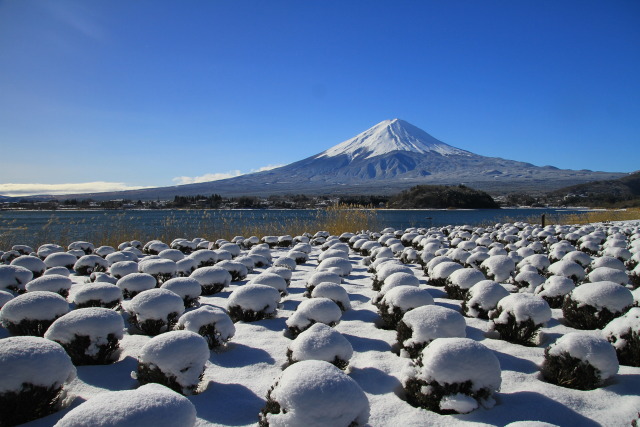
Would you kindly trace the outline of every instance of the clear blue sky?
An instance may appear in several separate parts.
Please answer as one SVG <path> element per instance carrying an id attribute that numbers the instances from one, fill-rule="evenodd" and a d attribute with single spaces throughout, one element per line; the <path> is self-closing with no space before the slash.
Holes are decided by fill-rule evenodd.
<path id="1" fill-rule="evenodd" d="M 575 0 L 489 1 L 312 1 L 0 0 L 0 193 L 37 192 L 32 184 L 56 184 L 44 189 L 98 189 L 170 185 L 206 176 L 245 173 L 268 166 L 285 164 L 319 153 L 386 119 L 402 118 L 453 146 L 481 154 L 564 168 L 630 172 L 640 168 L 640 2 Z M 67 184 L 101 182 L 80 187 Z"/>

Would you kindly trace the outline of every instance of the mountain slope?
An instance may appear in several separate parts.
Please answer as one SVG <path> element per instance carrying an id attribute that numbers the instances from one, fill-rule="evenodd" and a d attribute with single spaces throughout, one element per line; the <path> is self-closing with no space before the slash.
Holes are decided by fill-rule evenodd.
<path id="1" fill-rule="evenodd" d="M 482 156 L 443 143 L 422 130 L 402 120 L 394 119 L 384 121 L 354 137 L 318 154 L 282 167 L 270 170 L 212 182 L 111 193 L 100 193 L 77 195 L 72 197 L 91 197 L 97 199 L 121 198 L 138 199 L 172 198 L 176 195 L 219 194 L 225 196 L 285 194 L 392 194 L 416 185 L 462 184 L 497 194 L 517 191 L 526 192 L 532 191 L 541 192 L 590 181 L 620 178 L 626 174 L 602 172 L 563 170 L 549 166 L 539 167 L 528 163 Z"/>

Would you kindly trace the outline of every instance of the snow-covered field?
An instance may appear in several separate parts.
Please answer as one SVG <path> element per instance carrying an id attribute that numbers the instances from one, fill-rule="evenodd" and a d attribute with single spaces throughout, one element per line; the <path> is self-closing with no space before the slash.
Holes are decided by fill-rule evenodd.
<path id="1" fill-rule="evenodd" d="M 396 330 L 382 329 L 378 309 L 372 302 L 379 294 L 372 288 L 373 280 L 362 254 L 350 249 L 348 255 L 349 272 L 342 279 L 341 286 L 348 296 L 348 305 L 333 329 L 345 337 L 353 350 L 346 372 L 365 393 L 369 406 L 368 424 L 372 426 L 465 425 L 504 425 L 520 421 L 537 421 L 563 426 L 628 426 L 640 413 L 640 368 L 623 365 L 607 362 L 602 367 L 611 375 L 600 388 L 584 391 L 558 386 L 543 380 L 540 370 L 546 348 L 568 333 L 578 331 L 566 324 L 561 308 L 550 309 L 551 317 L 541 329 L 534 347 L 503 341 L 492 328 L 492 321 L 473 317 L 464 317 L 464 336 L 488 348 L 499 362 L 501 379 L 498 392 L 493 395 L 494 405 L 488 402 L 465 414 L 443 415 L 410 405 L 403 390 L 403 379 L 412 372 L 411 359 L 398 347 Z M 317 270 L 318 260 L 328 246 L 313 245 L 305 263 L 296 265 L 292 273 L 286 295 L 282 297 L 275 317 L 251 322 L 235 322 L 235 333 L 225 346 L 210 352 L 198 393 L 186 397 L 195 406 L 198 426 L 231 425 L 256 425 L 269 393 L 287 365 L 287 351 L 294 341 L 287 328 L 299 321 L 295 310 L 308 298 L 304 295 L 308 281 Z M 608 251 L 631 259 L 640 253 L 640 229 L 637 224 L 620 224 L 614 229 L 603 226 L 540 228 L 521 224 L 519 228 L 507 225 L 484 230 L 448 227 L 448 236 L 435 229 L 421 233 L 434 234 L 440 245 L 419 244 L 415 254 L 408 252 L 404 258 L 411 262 L 417 256 L 426 259 L 445 254 L 461 265 L 467 257 L 479 252 L 478 247 L 505 249 L 517 267 L 499 281 L 510 291 L 518 293 L 513 279 L 517 273 L 533 270 L 520 263 L 531 251 L 517 250 L 528 247 L 541 249 L 547 259 L 555 248 L 554 256 L 562 258 L 579 249 L 581 237 L 602 230 L 606 241 L 625 241 L 625 251 Z M 139 385 L 134 375 L 145 346 L 153 337 L 134 333 L 128 322 L 129 314 L 121 312 L 127 328 L 120 343 L 121 352 L 114 364 L 77 366 L 76 378 L 65 386 L 68 406 L 53 414 L 25 424 L 31 426 L 52 426 L 73 409 L 105 392 L 136 389 Z M 438 306 L 461 312 L 461 300 L 449 298 L 443 287 L 430 285 L 420 263 L 405 264 Z M 230 295 L 268 268 L 264 266 L 255 269 L 242 280 L 232 282 L 220 292 L 199 299 L 201 305 L 210 305 L 226 309 Z M 476 377 L 486 358 L 483 354 L 477 361 L 467 358 L 457 372 L 440 371 L 439 378 L 468 371 L 469 379 Z M 78 291 L 89 286 L 87 276 L 71 275 L 70 301 Z M 287 257 L 291 249 L 274 247 L 267 252 L 274 262 Z M 545 320 L 543 310 L 525 304 L 532 318 Z M 469 410 L 478 405 L 471 400 L 453 407 Z M 340 263 L 330 264 L 329 271 L 347 273 Z M 575 244 L 551 246 L 567 237 L 577 240 Z M 520 292 L 532 295 L 537 285 L 520 287 Z M 315 395 L 319 407 L 330 397 L 320 393 Z M 326 285 L 325 295 L 339 295 L 339 290 Z M 618 246 L 598 242 L 596 247 L 601 251 Z M 331 310 L 318 308 L 321 317 L 336 315 Z M 603 336 L 602 330 L 583 331 L 592 336 Z M 6 328 L 0 328 L 0 339 L 11 336 Z M 604 257 L 604 252 L 591 255 L 591 261 Z M 110 411 L 109 407 L 97 405 L 94 411 Z M 392 248 L 398 260 L 402 251 L 396 246 Z M 494 275 L 499 276 L 505 267 L 495 267 Z M 616 277 L 613 272 L 603 271 L 610 274 L 600 281 Z M 167 257 L 181 258 L 179 254 L 167 252 Z M 519 304 L 510 300 L 504 309 Z M 639 297 L 637 290 L 633 294 L 637 306 Z M 248 254 L 248 249 L 242 249 L 240 256 Z M 156 425 L 162 425 L 163 419 L 160 415 Z M 129 299 L 123 303 L 125 307 L 132 305 Z M 0 376 L 0 386 L 5 375 L 4 371 Z M 339 405 L 332 410 L 345 410 Z M 304 369 L 295 375 L 305 375 Z M 627 276 L 634 273 L 628 268 Z"/>

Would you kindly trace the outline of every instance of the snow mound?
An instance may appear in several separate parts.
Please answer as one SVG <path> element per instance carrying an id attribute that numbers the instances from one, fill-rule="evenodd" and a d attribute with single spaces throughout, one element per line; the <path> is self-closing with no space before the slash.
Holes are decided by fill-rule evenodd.
<path id="1" fill-rule="evenodd" d="M 1 339 L 0 352 L 0 393 L 11 392 L 18 392 L 23 388 L 23 384 L 31 384 L 48 388 L 52 386 L 56 388 L 75 377 L 75 369 L 70 358 L 65 351 L 59 344 L 44 338 L 29 336 L 19 336 Z"/>
<path id="2" fill-rule="evenodd" d="M 489 311 L 494 310 L 501 299 L 509 295 L 509 292 L 503 286 L 492 280 L 484 280 L 477 283 L 469 289 L 462 307 L 466 315 L 473 317 L 487 318 Z"/>
<path id="3" fill-rule="evenodd" d="M 263 312 L 268 315 L 275 314 L 280 298 L 280 294 L 274 287 L 263 285 L 245 285 L 235 289 L 229 296 L 227 300 L 227 306 L 230 312 L 235 306 L 244 311 Z"/>
<path id="4" fill-rule="evenodd" d="M 341 334 L 334 329 L 322 323 L 316 323 L 306 330 L 299 334 L 289 346 L 290 356 L 291 360 L 297 362 L 305 360 L 322 360 L 332 363 L 339 359 L 347 363 L 353 354 L 353 349 L 349 341 Z"/>
<path id="5" fill-rule="evenodd" d="M 25 285 L 33 278 L 33 273 L 29 270 L 23 267 L 12 265 L 0 265 L 0 288 L 12 290 L 16 291 L 25 289 Z"/>
<path id="6" fill-rule="evenodd" d="M 172 313 L 182 314 L 184 311 L 184 306 L 182 298 L 173 292 L 166 289 L 155 288 L 140 293 L 131 300 L 128 306 L 128 311 L 136 315 L 138 322 L 143 322 L 149 320 L 166 320 L 168 315 Z"/>
<path id="7" fill-rule="evenodd" d="M 37 278 L 31 281 L 26 284 L 26 289 L 28 292 L 39 291 L 48 291 L 62 294 L 66 296 L 73 283 L 68 277 L 60 275 L 55 275 L 45 275 Z"/>
<path id="8" fill-rule="evenodd" d="M 296 363 L 286 368 L 268 395 L 268 400 L 277 403 L 277 413 L 268 412 L 266 407 L 260 417 L 272 427 L 283 426 L 297 426 L 316 427 L 357 425 L 362 426 L 366 425 L 369 417 L 369 402 L 364 392 L 356 381 L 328 362 L 313 360 L 309 360 Z"/>
<path id="9" fill-rule="evenodd" d="M 120 289 L 125 297 L 131 298 L 137 295 L 138 293 L 155 288 L 157 284 L 156 279 L 151 275 L 147 273 L 132 273 L 121 278 L 116 282 L 116 286 Z"/>
<path id="10" fill-rule="evenodd" d="M 333 269 L 335 268 L 340 270 L 339 276 L 344 277 L 349 276 L 352 270 L 352 266 L 349 260 L 347 259 L 336 257 L 325 258 L 318 266 L 317 269 L 319 271 Z"/>
<path id="11" fill-rule="evenodd" d="M 197 309 L 183 314 L 179 319 L 176 325 L 176 329 L 182 329 L 197 333 L 201 335 L 211 332 L 214 336 L 210 337 L 205 336 L 208 341 L 209 347 L 221 345 L 231 339 L 235 334 L 235 326 L 227 313 L 221 308 L 208 305 L 203 305 Z M 206 331 L 207 327 L 212 327 L 215 331 Z"/>
<path id="12" fill-rule="evenodd" d="M 196 410 L 193 404 L 185 397 L 159 384 L 152 383 L 144 385 L 135 390 L 126 390 L 101 393 L 78 406 L 65 415 L 55 426 L 60 427 L 77 427 L 90 425 L 96 427 L 138 427 L 142 426 L 169 427 L 177 426 L 186 427 L 194 426 L 196 422 Z"/>
<path id="13" fill-rule="evenodd" d="M 66 300 L 58 294 L 46 291 L 33 291 L 18 296 L 12 299 L 5 304 L 0 311 L 0 318 L 3 324 L 8 321 L 12 323 L 17 324 L 24 320 L 38 320 L 42 321 L 53 320 L 69 312 L 69 306 Z"/>
<path id="14" fill-rule="evenodd" d="M 351 305 L 347 291 L 341 285 L 329 282 L 324 282 L 319 284 L 315 287 L 311 293 L 311 298 L 320 298 L 322 297 L 327 298 L 335 302 L 339 306 L 342 311 L 346 311 L 351 309 Z"/>
<path id="15" fill-rule="evenodd" d="M 598 282 L 586 283 L 574 289 L 570 294 L 570 298 L 574 301 L 578 303 L 578 306 L 585 305 L 589 305 L 598 309 L 605 308 L 612 312 L 621 312 L 625 310 L 633 304 L 633 296 L 630 291 L 623 286 L 613 282 L 605 281 Z"/>
<path id="16" fill-rule="evenodd" d="M 437 338 L 452 337 L 466 337 L 466 323 L 464 317 L 459 313 L 452 309 L 435 305 L 423 305 L 405 313 L 402 319 L 402 323 L 406 324 L 412 330 L 411 337 L 401 344 L 405 347 L 410 347 L 417 344 L 429 343 Z"/>
<path id="17" fill-rule="evenodd" d="M 418 288 L 413 286 L 407 286 L 403 285 L 394 288 L 385 293 L 381 301 L 381 305 L 387 305 L 389 313 L 392 313 L 394 308 L 399 308 L 402 312 L 406 312 L 415 308 L 426 305 L 433 305 L 434 301 L 432 296 L 427 290 Z"/>
<path id="18" fill-rule="evenodd" d="M 569 332 L 558 339 L 555 343 L 550 345 L 548 349 L 549 355 L 555 356 L 559 356 L 563 353 L 567 353 L 573 357 L 590 364 L 599 371 L 599 376 L 603 381 L 613 376 L 618 372 L 619 366 L 616 354 L 612 345 L 605 338 L 582 332 Z"/>
<path id="19" fill-rule="evenodd" d="M 286 324 L 292 330 L 302 331 L 306 329 L 311 325 L 315 323 L 322 323 L 330 326 L 334 326 L 339 322 L 342 315 L 342 311 L 335 302 L 330 299 L 329 298 L 314 298 L 307 300 L 301 302 L 295 312 L 287 319 Z"/>
<path id="20" fill-rule="evenodd" d="M 515 268 L 515 262 L 509 257 L 505 255 L 492 255 L 481 263 L 480 267 L 485 273 L 488 278 L 497 282 L 502 282 L 508 280 Z"/>
<path id="21" fill-rule="evenodd" d="M 494 323 L 500 323 L 505 324 L 509 322 L 509 313 L 515 317 L 516 322 L 524 322 L 530 319 L 536 325 L 540 325 L 544 324 L 551 319 L 552 315 L 551 309 L 546 301 L 539 296 L 527 293 L 510 294 L 503 298 L 498 302 L 497 309 L 502 311 L 500 316 L 492 319 Z"/>
<path id="22" fill-rule="evenodd" d="M 123 298 L 121 289 L 117 286 L 109 283 L 104 283 L 99 282 L 73 287 L 71 291 L 70 300 L 78 306 L 94 303 L 100 304 L 100 306 L 107 306 L 105 304 L 112 303 L 112 306 L 107 308 L 112 308 L 119 303 Z"/>
<path id="23" fill-rule="evenodd" d="M 287 291 L 287 284 L 284 278 L 282 278 L 279 274 L 263 272 L 252 278 L 247 284 L 254 285 L 261 285 L 270 286 L 277 290 L 281 295 L 285 295 Z"/>
<path id="24" fill-rule="evenodd" d="M 57 319 L 49 328 L 45 334 L 45 338 L 62 343 L 69 343 L 74 340 L 75 336 L 86 336 L 90 337 L 93 345 L 97 345 L 106 342 L 107 335 L 112 334 L 119 340 L 123 338 L 124 334 L 124 321 L 121 315 L 115 311 L 110 309 L 94 307 L 84 308 L 74 310 Z"/>
<path id="25" fill-rule="evenodd" d="M 204 338 L 196 333 L 186 330 L 166 332 L 151 339 L 143 346 L 138 357 L 139 363 L 157 367 L 163 373 L 168 377 L 172 377 L 185 390 L 193 390 L 198 384 L 210 355 L 209 348 Z"/>

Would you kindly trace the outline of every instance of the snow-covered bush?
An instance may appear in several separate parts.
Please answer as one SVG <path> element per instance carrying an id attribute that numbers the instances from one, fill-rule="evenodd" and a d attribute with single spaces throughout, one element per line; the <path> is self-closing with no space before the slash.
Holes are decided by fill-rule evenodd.
<path id="1" fill-rule="evenodd" d="M 138 265 L 138 271 L 141 273 L 146 273 L 154 277 L 159 285 L 172 278 L 176 277 L 177 273 L 177 266 L 175 262 L 171 260 L 162 258 L 153 258 L 149 257 L 140 261 Z"/>
<path id="2" fill-rule="evenodd" d="M 290 364 L 305 360 L 321 360 L 329 362 L 343 370 L 348 366 L 349 361 L 353 354 L 353 349 L 349 341 L 341 334 L 331 327 L 321 323 L 316 323 L 303 332 L 298 335 L 289 346 L 287 352 L 287 358 Z"/>
<path id="3" fill-rule="evenodd" d="M 169 280 L 162 284 L 161 288 L 170 290 L 180 296 L 183 300 L 185 308 L 196 307 L 199 303 L 199 297 L 203 291 L 200 284 L 196 279 L 189 277 L 178 277 Z"/>
<path id="4" fill-rule="evenodd" d="M 300 265 L 306 263 L 309 259 L 309 257 L 307 253 L 300 251 L 294 250 L 290 250 L 287 254 L 287 258 L 293 259 L 297 265 Z"/>
<path id="5" fill-rule="evenodd" d="M 4 252 L 0 253 L 0 260 L 3 264 L 7 264 L 8 265 L 15 259 L 21 255 L 18 251 L 6 251 L 8 252 Z"/>
<path id="6" fill-rule="evenodd" d="M 69 277 L 71 273 L 70 272 L 66 267 L 59 266 L 57 267 L 52 267 L 47 269 L 43 275 L 43 276 L 50 275 L 60 275 L 65 277 Z"/>
<path id="7" fill-rule="evenodd" d="M 519 292 L 534 292 L 536 288 L 545 282 L 546 278 L 542 275 L 538 274 L 536 269 L 530 266 L 534 271 L 521 270 L 513 279 L 513 284 L 517 287 Z"/>
<path id="8" fill-rule="evenodd" d="M 293 364 L 286 368 L 274 386 L 268 391 L 266 405 L 261 411 L 259 423 L 259 427 L 280 426 L 345 426 L 356 427 L 366 425 L 369 417 L 369 402 L 364 392 L 355 380 L 333 365 L 325 361 L 313 360 L 306 360 Z"/>
<path id="9" fill-rule="evenodd" d="M 242 263 L 236 261 L 230 260 L 224 260 L 217 263 L 216 267 L 225 269 L 230 273 L 232 282 L 240 281 L 245 279 L 248 273 L 246 266 Z"/>
<path id="10" fill-rule="evenodd" d="M 492 255 L 480 264 L 480 268 L 487 278 L 488 279 L 498 282 L 503 282 L 510 278 L 515 269 L 515 262 L 509 257 L 505 255 Z"/>
<path id="11" fill-rule="evenodd" d="M 331 272 L 323 271 L 319 271 L 310 275 L 308 279 L 307 279 L 305 296 L 310 297 L 313 290 L 318 284 L 327 282 L 332 283 L 341 284 L 342 280 L 338 274 Z"/>
<path id="12" fill-rule="evenodd" d="M 77 308 L 96 307 L 100 307 L 114 309 L 118 308 L 123 298 L 122 290 L 117 286 L 109 283 L 97 282 L 99 283 L 87 284 L 72 288 L 69 300 L 75 304 Z"/>
<path id="13" fill-rule="evenodd" d="M 380 291 L 381 287 L 385 282 L 386 278 L 390 276 L 395 273 L 405 273 L 413 275 L 413 271 L 407 266 L 399 263 L 391 262 L 387 262 L 380 265 L 373 277 L 372 289 L 376 291 Z"/>
<path id="14" fill-rule="evenodd" d="M 65 252 L 64 248 L 62 246 L 55 244 L 47 243 L 49 244 L 44 244 L 38 247 L 37 251 L 37 255 L 40 259 L 44 260 L 50 255 L 54 253 L 61 253 Z"/>
<path id="15" fill-rule="evenodd" d="M 294 313 L 287 319 L 286 323 L 290 336 L 295 337 L 315 323 L 322 323 L 330 326 L 334 326 L 339 323 L 342 313 L 341 309 L 335 302 L 330 299 L 321 297 L 307 300 L 301 302 Z"/>
<path id="16" fill-rule="evenodd" d="M 633 305 L 633 296 L 629 290 L 622 286 L 613 282 L 604 281 L 598 282 L 587 283 L 575 288 L 572 292 L 565 297 L 562 308 L 564 319 L 572 326 L 579 329 L 601 329 L 613 319 L 622 315 Z"/>
<path id="17" fill-rule="evenodd" d="M 176 273 L 177 277 L 189 277 L 192 272 L 196 270 L 196 261 L 190 257 L 186 257 L 181 260 L 176 262 Z"/>
<path id="18" fill-rule="evenodd" d="M 10 292 L 2 290 L 0 290 L 0 309 L 9 301 L 15 297 L 10 293 Z"/>
<path id="19" fill-rule="evenodd" d="M 74 266 L 78 259 L 73 255 L 69 253 L 63 252 L 55 252 L 47 256 L 44 260 L 44 262 L 47 268 L 58 267 L 64 267 L 70 270 L 72 270 Z"/>
<path id="20" fill-rule="evenodd" d="M 420 282 L 418 278 L 412 273 L 400 272 L 390 274 L 390 275 L 385 278 L 382 286 L 376 296 L 372 299 L 372 303 L 377 307 L 387 292 L 396 287 L 401 286 L 411 286 L 416 288 L 420 286 Z"/>
<path id="21" fill-rule="evenodd" d="M 204 373 L 206 363 L 210 355 L 208 345 L 204 338 L 196 333 L 186 330 L 171 331 L 155 337 L 148 341 L 141 349 L 138 359 L 137 379 L 140 384 L 155 383 L 161 384 L 183 395 L 195 394 Z"/>
<path id="22" fill-rule="evenodd" d="M 176 262 L 177 262 L 185 258 L 185 256 L 183 252 L 177 249 L 166 249 L 162 251 L 157 255 L 161 258 L 166 259 Z"/>
<path id="23" fill-rule="evenodd" d="M 75 263 L 73 268 L 78 275 L 87 276 L 94 272 L 106 272 L 109 266 L 107 261 L 101 257 L 93 254 L 81 256 Z"/>
<path id="24" fill-rule="evenodd" d="M 144 291 L 155 288 L 157 284 L 156 279 L 152 276 L 146 273 L 132 273 L 121 278 L 116 282 L 116 286 L 122 291 L 122 296 L 126 299 L 132 298 Z"/>
<path id="25" fill-rule="evenodd" d="M 110 246 L 100 246 L 94 250 L 94 254 L 95 254 L 104 258 L 106 258 L 106 256 L 115 252 L 114 248 Z"/>
<path id="26" fill-rule="evenodd" d="M 277 246 L 282 248 L 286 248 L 291 246 L 293 242 L 293 237 L 289 235 L 285 235 L 281 236 L 278 236 L 277 242 Z"/>
<path id="27" fill-rule="evenodd" d="M 254 268 L 260 268 L 269 266 L 271 262 L 270 259 L 260 254 L 250 254 L 247 256 L 252 259 L 254 266 Z"/>
<path id="28" fill-rule="evenodd" d="M 378 311 L 386 327 L 390 329 L 396 329 L 399 321 L 401 320 L 405 313 L 413 309 L 421 306 L 434 304 L 434 300 L 428 291 L 424 289 L 420 289 L 414 286 L 401 285 L 393 288 L 386 292 L 378 304 Z"/>
<path id="29" fill-rule="evenodd" d="M 423 350 L 418 361 L 414 363 L 403 380 L 403 385 L 409 404 L 442 414 L 469 413 L 480 406 L 491 408 L 495 403 L 492 395 L 499 390 L 501 385 L 501 366 L 494 353 L 482 344 L 471 339 L 451 337 L 453 338 L 437 338 Z"/>
<path id="30" fill-rule="evenodd" d="M 488 319 L 490 311 L 495 309 L 499 301 L 503 298 L 509 295 L 509 292 L 501 285 L 491 280 L 484 280 L 477 283 L 469 289 L 461 306 L 463 312 L 466 316 L 484 319 Z"/>
<path id="31" fill-rule="evenodd" d="M 13 260 L 10 265 L 19 266 L 27 269 L 31 271 L 34 278 L 40 277 L 45 271 L 47 267 L 43 261 L 39 258 L 35 256 L 26 255 L 22 255 Z"/>
<path id="32" fill-rule="evenodd" d="M 272 259 L 272 257 L 270 249 L 268 245 L 262 244 L 258 244 L 250 248 L 249 255 L 259 255 L 267 259 L 268 263 L 271 263 Z"/>
<path id="33" fill-rule="evenodd" d="M 0 321 L 5 328 L 13 335 L 32 335 L 42 337 L 49 326 L 58 318 L 65 314 L 69 311 L 69 306 L 66 300 L 57 293 L 45 291 L 34 291 L 25 293 L 14 298 L 7 302 L 0 310 Z"/>
<path id="34" fill-rule="evenodd" d="M 547 280 L 535 289 L 535 293 L 545 299 L 551 308 L 561 308 L 564 300 L 565 296 L 575 289 L 575 283 L 568 277 L 552 275 L 546 279 Z"/>
<path id="35" fill-rule="evenodd" d="M 248 284 L 234 290 L 227 299 L 227 307 L 230 317 L 234 322 L 243 321 L 247 322 L 256 321 L 272 317 L 276 314 L 278 304 L 280 300 L 280 294 L 274 287 L 263 285 L 248 285 Z"/>
<path id="36" fill-rule="evenodd" d="M 459 313 L 452 309 L 440 306 L 430 304 L 417 307 L 405 313 L 401 320 L 398 322 L 397 331 L 397 341 L 401 348 L 401 355 L 405 357 L 417 358 L 425 347 L 437 338 L 466 337 L 466 323 L 464 317 Z"/>
<path id="37" fill-rule="evenodd" d="M 55 427 L 77 427 L 81 426 L 104 427 L 170 426 L 193 427 L 196 423 L 196 410 L 194 405 L 185 397 L 160 384 L 150 383 L 133 390 L 112 391 L 104 392 L 91 398 L 70 411 L 57 423 Z"/>
<path id="38" fill-rule="evenodd" d="M 239 256 L 235 258 L 235 261 L 243 264 L 247 269 L 248 273 L 252 273 L 254 270 L 256 266 L 253 257 L 244 255 L 246 256 Z"/>
<path id="39" fill-rule="evenodd" d="M 337 257 L 325 258 L 318 266 L 317 269 L 319 271 L 326 270 L 334 268 L 340 271 L 339 275 L 342 277 L 348 277 L 352 270 L 352 266 L 349 260 L 347 259 Z"/>
<path id="40" fill-rule="evenodd" d="M 500 338 L 513 343 L 525 345 L 536 345 L 535 340 L 539 330 L 545 323 L 551 319 L 552 315 L 551 309 L 546 301 L 539 296 L 527 293 L 520 293 L 506 296 L 498 302 L 496 309 L 489 312 L 489 318 L 492 322 L 491 328 L 500 334 Z"/>
<path id="41" fill-rule="evenodd" d="M 112 309 L 91 307 L 73 310 L 54 321 L 45 333 L 44 338 L 60 343 L 76 365 L 110 364 L 116 360 L 119 347 L 119 342 L 123 337 L 124 321 L 121 315 Z"/>
<path id="42" fill-rule="evenodd" d="M 603 334 L 614 347 L 620 364 L 638 367 L 640 367 L 640 308 L 634 306 L 625 314 L 613 320 L 606 325 L 603 330 Z"/>
<path id="43" fill-rule="evenodd" d="M 278 275 L 284 279 L 287 286 L 289 286 L 293 275 L 293 271 L 290 269 L 286 267 L 277 266 L 273 266 L 268 268 L 263 272 L 267 273 L 276 274 Z"/>
<path id="44" fill-rule="evenodd" d="M 463 300 L 465 297 L 469 289 L 477 283 L 485 279 L 485 278 L 481 271 L 471 268 L 461 268 L 463 269 L 458 269 L 451 273 L 445 281 L 445 290 L 450 298 Z"/>
<path id="45" fill-rule="evenodd" d="M 199 308 L 184 314 L 179 318 L 175 328 L 178 330 L 186 330 L 197 333 L 205 339 L 210 349 L 222 346 L 234 336 L 235 332 L 235 327 L 229 315 L 222 309 L 218 307 L 208 305 L 204 305 Z"/>
<path id="46" fill-rule="evenodd" d="M 445 286 L 450 275 L 456 271 L 465 268 L 460 264 L 453 261 L 443 261 L 435 265 L 430 271 L 429 275 L 428 284 L 432 286 L 443 287 Z"/>
<path id="47" fill-rule="evenodd" d="M 89 277 L 89 279 L 90 283 L 99 282 L 104 282 L 114 284 L 116 284 L 118 280 L 107 273 L 103 272 L 93 272 Z"/>
<path id="48" fill-rule="evenodd" d="M 151 289 L 140 293 L 133 298 L 126 307 L 130 315 L 129 322 L 141 332 L 146 335 L 157 335 L 171 329 L 175 324 L 180 316 L 184 311 L 184 306 L 182 298 L 176 294 L 166 289 Z"/>
<path id="49" fill-rule="evenodd" d="M 213 266 L 211 267 L 203 267 L 195 270 L 189 277 L 195 279 L 200 283 L 202 290 L 202 295 L 212 295 L 221 291 L 230 285 L 233 276 L 225 269 L 217 266 Z"/>
<path id="50" fill-rule="evenodd" d="M 48 291 L 57 293 L 66 298 L 73 283 L 68 277 L 60 275 L 44 275 L 31 281 L 26 284 L 26 289 L 28 292 L 39 291 Z"/>
<path id="51" fill-rule="evenodd" d="M 550 265 L 548 269 L 548 274 L 562 276 L 571 278 L 574 282 L 576 284 L 580 283 L 585 277 L 585 270 L 578 264 L 572 261 L 564 260 L 560 260 Z"/>
<path id="52" fill-rule="evenodd" d="M 109 268 L 109 271 L 112 276 L 117 279 L 120 279 L 125 276 L 132 274 L 138 273 L 138 266 L 137 262 L 131 261 L 121 261 L 113 263 Z"/>
<path id="53" fill-rule="evenodd" d="M 323 297 L 334 301 L 343 312 L 351 309 L 351 307 L 348 293 L 341 285 L 329 282 L 323 282 L 316 286 L 311 293 L 311 298 L 319 298 Z"/>
<path id="54" fill-rule="evenodd" d="M 289 269 L 293 272 L 295 270 L 298 263 L 295 259 L 288 256 L 283 256 L 278 258 L 274 261 L 273 265 L 277 267 L 284 267 Z"/>
<path id="55" fill-rule="evenodd" d="M 607 267 L 597 267 L 588 273 L 586 277 L 586 282 L 593 282 L 608 281 L 617 283 L 624 286 L 629 283 L 629 277 L 625 270 L 620 270 L 615 268 Z"/>
<path id="56" fill-rule="evenodd" d="M 583 390 L 590 390 L 600 387 L 604 381 L 618 373 L 619 366 L 615 351 L 611 344 L 604 338 L 580 332 L 570 332 L 559 338 L 556 342 L 545 349 L 544 360 L 541 368 L 541 372 L 545 380 L 560 386 Z"/>
<path id="57" fill-rule="evenodd" d="M 114 252 L 107 255 L 105 259 L 108 263 L 110 267 L 114 264 L 118 262 L 127 261 L 131 261 L 136 262 L 139 260 L 138 256 L 134 253 L 130 251 L 122 252 L 124 251 L 117 251 L 119 252 Z"/>
<path id="58" fill-rule="evenodd" d="M 92 243 L 83 241 L 75 241 L 68 245 L 68 249 L 69 251 L 76 250 L 80 250 L 84 252 L 86 254 L 92 254 L 95 248 L 95 247 Z"/>
<path id="59" fill-rule="evenodd" d="M 26 283 L 33 279 L 33 273 L 29 270 L 23 267 L 11 265 L 0 265 L 0 289 L 7 289 L 16 292 L 24 292 Z"/>
<path id="60" fill-rule="evenodd" d="M 261 242 L 266 244 L 271 248 L 273 248 L 277 246 L 278 244 L 278 237 L 276 236 L 263 236 L 261 240 Z"/>
<path id="61" fill-rule="evenodd" d="M 68 355 L 60 345 L 52 341 L 40 337 L 22 336 L 2 339 L 0 347 L 0 371 L 2 375 L 0 379 L 0 426 L 13 426 L 43 417 L 57 411 L 63 397 L 63 385 L 75 376 L 75 369 Z"/>
<path id="62" fill-rule="evenodd" d="M 157 255 L 162 251 L 166 249 L 170 249 L 170 246 L 158 240 L 153 240 L 148 242 L 147 242 L 142 249 L 143 253 L 153 255 Z"/>
<path id="63" fill-rule="evenodd" d="M 199 250 L 190 254 L 188 258 L 193 259 L 196 264 L 196 269 L 203 267 L 211 266 L 215 265 L 218 260 L 218 256 L 216 252 L 212 250 L 205 249 L 203 250 Z"/>

